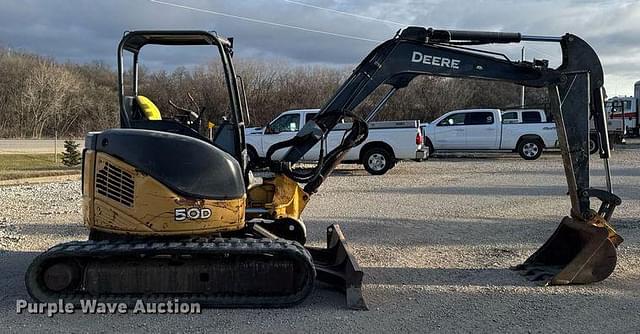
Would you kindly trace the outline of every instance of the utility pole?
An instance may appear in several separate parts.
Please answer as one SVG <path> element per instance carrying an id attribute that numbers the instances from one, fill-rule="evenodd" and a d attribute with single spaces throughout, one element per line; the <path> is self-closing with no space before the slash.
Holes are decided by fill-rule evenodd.
<path id="1" fill-rule="evenodd" d="M 521 89 L 521 108 L 524 109 L 525 107 L 525 86 L 523 85 Z M 521 50 L 521 61 L 524 62 L 525 60 L 525 47 L 523 46 Z"/>
<path id="2" fill-rule="evenodd" d="M 57 163 L 57 149 L 58 133 L 56 129 L 55 133 L 54 144 L 54 163 Z"/>

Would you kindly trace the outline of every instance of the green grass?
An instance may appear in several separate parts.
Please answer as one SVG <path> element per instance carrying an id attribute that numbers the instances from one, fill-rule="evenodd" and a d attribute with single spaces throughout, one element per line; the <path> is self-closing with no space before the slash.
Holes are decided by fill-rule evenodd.
<path id="1" fill-rule="evenodd" d="M 80 173 L 80 166 L 76 167 L 66 167 L 61 162 L 62 155 L 60 153 L 57 162 L 54 162 L 54 154 L 0 154 L 0 180 L 5 180 L 25 178 L 35 177 L 52 176 L 76 174 Z"/>

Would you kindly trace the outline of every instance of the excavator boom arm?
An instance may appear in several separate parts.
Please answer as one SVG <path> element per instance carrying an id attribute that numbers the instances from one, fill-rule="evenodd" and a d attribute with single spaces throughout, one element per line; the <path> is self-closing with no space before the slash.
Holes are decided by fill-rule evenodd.
<path id="1" fill-rule="evenodd" d="M 555 120 L 571 204 L 570 217 L 565 217 L 551 237 L 523 263 L 512 268 L 533 281 L 543 281 L 547 284 L 584 284 L 603 280 L 613 272 L 616 264 L 616 247 L 623 241 L 609 223 L 615 208 L 622 201 L 612 193 L 608 162 L 609 148 L 603 102 L 603 72 L 598 56 L 586 42 L 574 35 L 566 34 L 561 37 L 531 36 L 512 33 L 436 30 L 409 26 L 392 39 L 381 44 L 369 54 L 312 121 L 306 123 L 294 138 L 274 145 L 269 149 L 268 158 L 275 150 L 290 147 L 282 162 L 272 162 L 273 170 L 305 184 L 304 191 L 308 194 L 314 193 L 350 149 L 365 141 L 368 131 L 367 124 L 393 94 L 419 75 L 498 80 L 525 86 L 547 88 L 551 113 Z M 548 61 L 515 62 L 500 54 L 468 48 L 464 46 L 498 43 L 516 43 L 521 41 L 531 41 L 559 43 L 562 50 L 562 64 L 556 69 L 548 68 Z M 291 164 L 297 162 L 313 146 L 327 138 L 327 134 L 346 116 L 353 118 L 353 126 L 344 134 L 342 143 L 324 156 L 322 144 L 318 164 L 312 172 L 303 174 L 290 168 Z M 589 117 L 593 118 L 600 145 L 600 157 L 604 162 L 607 184 L 607 190 L 591 188 L 589 176 Z M 364 119 L 356 115 L 352 111 L 378 87 L 382 84 L 392 86 L 388 92 Z M 602 201 L 597 212 L 589 206 L 592 196 Z"/>
<path id="2" fill-rule="evenodd" d="M 369 121 L 395 91 L 405 87 L 417 76 L 423 75 L 503 81 L 530 87 L 548 87 L 551 111 L 557 123 L 559 137 L 572 205 L 572 215 L 587 220 L 593 216 L 589 206 L 589 197 L 595 196 L 607 201 L 600 193 L 589 190 L 588 138 L 589 114 L 593 115 L 602 142 L 607 140 L 602 98 L 603 74 L 602 67 L 596 54 L 588 44 L 576 36 L 569 34 L 559 37 L 531 36 L 512 33 L 435 30 L 418 27 L 408 27 L 391 39 L 379 45 L 364 59 L 328 102 L 324 105 L 314 120 L 306 123 L 293 139 L 275 145 L 271 153 L 278 149 L 290 147 L 282 161 L 289 164 L 297 162 L 315 145 L 319 142 L 346 116 L 353 116 L 352 111 L 380 85 L 392 86 L 389 93 L 365 120 Z M 475 45 L 519 42 L 524 40 L 552 42 L 561 44 L 563 64 L 556 69 L 548 68 L 548 62 L 536 60 L 532 62 L 512 61 L 502 54 L 466 48 L 460 45 Z M 354 135 L 350 144 L 337 147 L 319 164 L 314 175 L 307 175 L 305 191 L 312 194 L 340 162 L 345 153 L 363 139 Z M 608 145 L 602 145 L 601 158 L 609 158 Z M 361 123 L 359 131 L 366 136 Z M 295 179 L 297 175 L 285 170 Z"/>
<path id="3" fill-rule="evenodd" d="M 532 87 L 542 87 L 559 81 L 559 72 L 531 63 L 514 63 L 505 58 L 497 58 L 495 54 L 485 54 L 448 44 L 430 43 L 422 36 L 414 34 L 412 29 L 408 28 L 396 37 L 381 44 L 366 57 L 320 111 L 313 123 L 309 123 L 299 131 L 297 137 L 305 137 L 304 141 L 300 140 L 293 145 L 283 160 L 293 163 L 297 161 L 321 139 L 317 136 L 309 136 L 309 133 L 318 134 L 319 132 L 325 134 L 338 124 L 346 111 L 352 111 L 380 85 L 386 84 L 398 89 L 405 88 L 416 76 L 427 75 L 448 77 L 471 78 L 505 81 Z"/>

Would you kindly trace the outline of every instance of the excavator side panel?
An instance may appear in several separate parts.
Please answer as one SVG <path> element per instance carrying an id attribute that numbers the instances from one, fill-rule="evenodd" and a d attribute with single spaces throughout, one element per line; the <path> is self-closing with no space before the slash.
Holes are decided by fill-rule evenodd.
<path id="1" fill-rule="evenodd" d="M 244 216 L 246 196 L 234 199 L 220 200 L 188 198 L 177 194 L 152 177 L 141 172 L 134 167 L 106 153 L 99 152 L 96 154 L 92 153 L 86 154 L 85 168 L 95 167 L 94 171 L 85 170 L 84 219 L 91 229 L 112 233 L 141 234 L 149 237 L 166 235 L 203 234 L 238 230 L 245 226 Z M 94 186 L 85 184 L 93 180 Z M 95 162 L 90 160 L 95 156 Z"/>

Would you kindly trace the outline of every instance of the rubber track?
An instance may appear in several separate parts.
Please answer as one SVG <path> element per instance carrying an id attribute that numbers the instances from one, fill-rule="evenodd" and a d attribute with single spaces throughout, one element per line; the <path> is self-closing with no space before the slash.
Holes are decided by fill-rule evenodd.
<path id="1" fill-rule="evenodd" d="M 283 239 L 223 238 L 200 239 L 189 240 L 156 240 L 134 241 L 117 240 L 109 241 L 75 241 L 57 245 L 36 257 L 28 269 L 25 278 L 28 293 L 36 300 L 42 302 L 56 302 L 61 299 L 69 303 L 79 304 L 80 300 L 97 299 L 102 302 L 120 302 L 132 305 L 141 299 L 145 302 L 164 302 L 178 298 L 180 302 L 191 303 L 198 302 L 204 307 L 285 307 L 297 304 L 306 298 L 312 290 L 316 274 L 311 256 L 305 248 L 296 242 Z M 54 293 L 39 285 L 38 277 L 43 269 L 41 265 L 46 261 L 68 259 L 86 260 L 91 259 L 105 259 L 111 257 L 127 258 L 160 255 L 189 255 L 268 254 L 296 259 L 300 265 L 306 267 L 307 278 L 302 289 L 293 295 L 283 296 L 244 296 L 189 294 L 164 294 L 108 295 L 94 296 L 82 291 L 67 293 Z"/>

